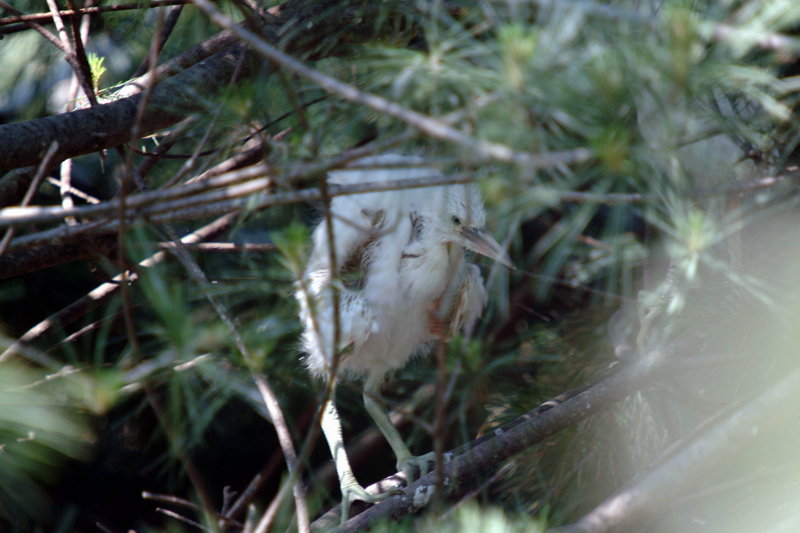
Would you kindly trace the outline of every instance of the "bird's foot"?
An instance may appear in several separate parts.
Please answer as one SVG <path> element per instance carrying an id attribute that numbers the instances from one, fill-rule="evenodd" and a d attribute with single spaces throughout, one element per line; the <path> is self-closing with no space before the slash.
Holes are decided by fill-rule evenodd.
<path id="1" fill-rule="evenodd" d="M 436 454 L 433 452 L 417 456 L 409 456 L 403 459 L 399 459 L 397 464 L 398 470 L 405 471 L 407 482 L 408 486 L 414 481 L 428 474 L 435 464 Z"/>
<path id="2" fill-rule="evenodd" d="M 341 486 L 342 497 L 341 510 L 341 523 L 343 524 L 349 517 L 349 513 L 350 507 L 353 501 L 361 501 L 370 504 L 374 504 L 394 495 L 403 493 L 402 489 L 398 487 L 393 487 L 382 493 L 378 494 L 373 494 L 369 492 L 357 482 L 354 480 L 350 482 L 343 482 Z"/>

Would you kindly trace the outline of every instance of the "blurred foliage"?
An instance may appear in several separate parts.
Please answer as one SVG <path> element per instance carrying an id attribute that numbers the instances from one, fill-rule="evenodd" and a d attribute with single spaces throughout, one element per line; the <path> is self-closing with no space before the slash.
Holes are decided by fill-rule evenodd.
<path id="1" fill-rule="evenodd" d="M 518 271 L 482 263 L 491 303 L 472 339 L 454 339 L 449 345 L 448 447 L 456 447 L 524 413 L 543 401 L 614 366 L 608 319 L 621 303 L 646 326 L 625 335 L 634 345 L 648 326 L 664 339 L 686 330 L 686 322 L 715 311 L 698 288 L 711 281 L 743 294 L 759 310 L 780 307 L 775 291 L 758 272 L 743 272 L 731 241 L 764 216 L 794 209 L 798 197 L 787 183 L 745 194 L 742 186 L 796 162 L 798 88 L 796 77 L 800 13 L 795 0 L 483 2 L 385 2 L 374 25 L 388 29 L 380 39 L 360 45 L 333 39 L 319 43 L 319 50 L 340 49 L 340 53 L 308 63 L 318 70 L 424 114 L 451 119 L 463 133 L 531 154 L 589 148 L 591 161 L 537 170 L 479 159 L 468 149 L 420 135 L 395 150 L 420 154 L 445 170 L 474 176 L 484 190 L 492 232 L 509 246 Z M 255 504 L 262 510 L 283 481 L 280 452 L 250 372 L 263 372 L 278 393 L 298 448 L 308 434 L 322 385 L 308 378 L 298 357 L 298 331 L 292 285 L 304 266 L 310 225 L 318 220 L 320 204 L 282 206 L 241 216 L 227 238 L 237 243 L 276 244 L 277 251 L 191 254 L 211 283 L 201 287 L 175 259 L 135 269 L 140 281 L 40 344 L 54 367 L 4 362 L 0 378 L 0 479 L 0 518 L 19 531 L 36 522 L 90 532 L 97 522 L 110 530 L 185 531 L 192 529 L 155 513 L 153 502 L 141 502 L 141 489 L 170 493 L 199 503 L 202 491 L 221 509 L 224 486 L 240 492 L 261 468 L 270 475 Z M 651 458 L 667 444 L 664 434 L 645 431 L 659 422 L 645 398 L 627 401 L 624 414 L 609 413 L 544 443 L 504 467 L 502 476 L 473 499 L 444 515 L 379 526 L 376 530 L 533 531 L 576 518 L 636 471 L 623 453 Z M 370 109 L 340 100 L 279 68 L 263 65 L 263 72 L 216 95 L 196 95 L 206 107 L 182 135 L 172 154 L 209 150 L 191 170 L 194 175 L 235 154 L 250 135 L 269 136 L 268 162 L 278 179 L 293 162 L 311 161 L 406 131 L 406 125 Z M 4 36 L 0 50 L 0 113 L 4 122 L 61 113 L 69 70 L 59 51 L 31 30 Z M 94 17 L 87 49 L 98 59 L 93 70 L 104 88 L 131 78 L 151 47 L 159 10 L 142 8 Z M 89 270 L 73 266 L 0 284 L 3 332 L 13 337 L 87 291 Z M 389 405 L 407 413 L 413 422 L 402 429 L 415 453 L 430 450 L 435 362 L 422 358 L 400 371 L 385 391 Z M 75 159 L 75 185 L 107 198 L 125 173 L 122 158 L 113 152 Z M 186 6 L 161 55 L 165 60 L 219 31 L 198 9 Z M 157 252 L 157 243 L 191 228 L 178 225 L 128 233 L 123 261 L 129 267 Z M 371 431 L 356 394 L 345 387 L 340 401 L 348 442 Z M 320 444 L 306 461 L 313 504 L 321 509 L 338 497 L 317 479 L 328 452 Z M 388 449 L 370 449 L 355 466 L 364 477 L 393 468 Z M 181 159 L 161 161 L 143 180 L 153 190 L 169 182 L 185 165 Z M 208 298 L 214 298 L 230 312 L 253 360 L 245 360 Z M 785 33 L 790 45 L 775 50 L 761 45 L 776 33 Z M 630 431 L 639 446 L 620 447 L 614 430 Z M 124 263 L 94 265 L 91 273 L 102 279 Z M 291 505 L 282 508 L 276 529 L 292 527 Z M 42 3 L 22 0 L 13 7 L 28 14 L 42 9 Z M 644 276 L 647 265 L 669 265 L 670 275 Z M 201 490 L 188 472 L 197 465 L 206 486 Z M 235 19 L 241 2 L 218 2 Z M 158 136 L 138 142 L 141 150 L 154 150 Z M 60 202 L 51 189 L 38 202 Z M 78 483 L 86 487 L 74 498 L 69 493 Z"/>
<path id="2" fill-rule="evenodd" d="M 6 524 L 3 528 L 26 529 L 29 519 L 33 517 L 44 518 L 54 510 L 52 497 L 48 493 L 48 488 L 55 484 L 59 475 L 59 466 L 68 458 L 86 459 L 93 437 L 82 413 L 81 396 L 92 404 L 93 396 L 80 388 L 87 382 L 81 377 L 51 380 L 45 374 L 11 362 L 5 362 L 0 377 L 0 476 L 4 480 L 0 489 L 0 524 Z M 102 377 L 98 376 L 91 386 L 102 387 Z"/>

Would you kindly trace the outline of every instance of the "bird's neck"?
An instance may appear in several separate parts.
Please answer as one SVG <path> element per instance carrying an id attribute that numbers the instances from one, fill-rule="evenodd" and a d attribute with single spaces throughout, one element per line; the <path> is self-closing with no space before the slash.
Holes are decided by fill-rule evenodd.
<path id="1" fill-rule="evenodd" d="M 438 300 L 446 296 L 449 291 L 451 286 L 459 278 L 464 262 L 464 250 L 460 245 L 448 242 L 436 248 L 438 249 L 434 252 L 436 256 L 431 270 L 436 272 L 435 278 L 435 282 L 436 287 L 433 292 L 433 297 Z"/>

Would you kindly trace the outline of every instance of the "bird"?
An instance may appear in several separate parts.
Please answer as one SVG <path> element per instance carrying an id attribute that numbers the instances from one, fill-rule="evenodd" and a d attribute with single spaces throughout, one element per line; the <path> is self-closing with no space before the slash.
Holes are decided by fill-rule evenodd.
<path id="1" fill-rule="evenodd" d="M 389 417 L 379 391 L 386 378 L 436 342 L 456 335 L 460 330 L 469 335 L 486 304 L 487 295 L 479 267 L 465 260 L 467 249 L 514 268 L 506 252 L 485 228 L 486 213 L 480 191 L 474 183 L 388 190 L 333 197 L 329 205 L 330 223 L 323 219 L 311 233 L 311 252 L 295 290 L 303 329 L 301 341 L 304 362 L 311 374 L 330 382 L 320 421 L 338 473 L 342 496 L 341 519 L 346 521 L 352 501 L 377 502 L 394 493 L 370 494 L 356 480 L 345 451 L 340 420 L 335 401 L 336 384 L 342 379 L 363 378 L 363 405 L 388 442 L 397 459 L 397 471 L 404 471 L 410 484 L 417 470 L 424 476 L 434 455 L 413 456 Z M 442 172 L 427 165 L 422 157 L 388 153 L 361 158 L 343 169 L 328 172 L 328 184 L 343 185 L 370 182 L 384 185 L 410 179 L 443 177 Z"/>

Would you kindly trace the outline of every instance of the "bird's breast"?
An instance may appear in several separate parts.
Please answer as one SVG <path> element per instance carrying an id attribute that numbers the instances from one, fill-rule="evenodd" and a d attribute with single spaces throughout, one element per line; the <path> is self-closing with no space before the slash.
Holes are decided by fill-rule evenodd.
<path id="1" fill-rule="evenodd" d="M 405 301 L 410 303 L 431 302 L 440 296 L 445 290 L 447 285 L 449 266 L 448 255 L 439 253 L 433 253 L 427 249 L 418 253 L 409 253 L 404 255 L 400 268 L 400 285 Z"/>

